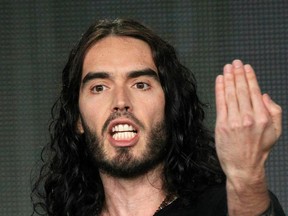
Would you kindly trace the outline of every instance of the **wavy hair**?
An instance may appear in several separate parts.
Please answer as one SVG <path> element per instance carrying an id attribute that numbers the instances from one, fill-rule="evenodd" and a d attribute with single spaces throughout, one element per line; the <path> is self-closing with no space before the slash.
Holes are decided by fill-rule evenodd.
<path id="1" fill-rule="evenodd" d="M 84 136 L 76 132 L 76 127 L 79 116 L 79 108 L 78 103 L 83 61 L 88 49 L 100 40 L 108 36 L 126 36 L 136 38 L 145 42 L 150 46 L 155 64 L 158 70 L 160 80 L 165 96 L 165 121 L 167 129 L 167 145 L 168 153 L 164 162 L 164 174 L 163 178 L 167 191 L 175 193 L 184 200 L 194 200 L 207 185 L 221 183 L 225 178 L 218 161 L 214 146 L 214 139 L 204 125 L 204 105 L 199 99 L 196 92 L 196 81 L 193 74 L 179 62 L 174 48 L 146 27 L 136 21 L 130 20 L 117 19 L 113 21 L 104 20 L 99 21 L 90 26 L 70 53 L 68 61 L 62 73 L 62 90 L 59 98 L 55 103 L 52 109 L 52 120 L 49 128 L 50 134 L 50 142 L 41 152 L 43 164 L 39 176 L 33 186 L 31 197 L 33 204 L 33 214 L 58 216 L 63 215 L 75 216 L 86 215 L 94 215 L 101 212 L 105 197 L 103 187 L 98 170 L 93 163 L 86 146 Z"/>

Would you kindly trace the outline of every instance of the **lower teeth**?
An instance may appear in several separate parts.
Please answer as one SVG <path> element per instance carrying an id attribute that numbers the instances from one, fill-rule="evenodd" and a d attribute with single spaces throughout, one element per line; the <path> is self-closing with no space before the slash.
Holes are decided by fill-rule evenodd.
<path id="1" fill-rule="evenodd" d="M 136 133 L 134 132 L 118 132 L 113 135 L 113 139 L 118 140 L 129 140 L 133 138 L 134 136 L 135 138 Z"/>

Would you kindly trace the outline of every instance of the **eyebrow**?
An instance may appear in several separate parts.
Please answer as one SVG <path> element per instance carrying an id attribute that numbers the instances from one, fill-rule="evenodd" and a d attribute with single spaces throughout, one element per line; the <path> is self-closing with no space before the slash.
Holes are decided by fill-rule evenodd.
<path id="1" fill-rule="evenodd" d="M 146 69 L 134 71 L 129 72 L 128 74 L 128 78 L 136 78 L 142 76 L 147 76 L 152 77 L 158 81 L 159 79 L 157 72 L 149 68 Z"/>
<path id="2" fill-rule="evenodd" d="M 103 79 L 108 78 L 110 77 L 109 73 L 105 72 L 88 72 L 85 76 L 82 81 L 82 85 L 84 85 L 91 80 L 96 79 Z"/>
<path id="3" fill-rule="evenodd" d="M 159 78 L 157 72 L 149 68 L 146 69 L 133 71 L 132 71 L 128 73 L 127 77 L 130 78 L 136 78 L 142 76 L 147 76 L 152 77 L 156 80 L 159 81 Z M 111 77 L 110 73 L 106 72 L 88 72 L 85 76 L 82 81 L 82 85 L 84 86 L 85 84 L 91 80 L 96 79 L 106 79 L 110 77 Z"/>

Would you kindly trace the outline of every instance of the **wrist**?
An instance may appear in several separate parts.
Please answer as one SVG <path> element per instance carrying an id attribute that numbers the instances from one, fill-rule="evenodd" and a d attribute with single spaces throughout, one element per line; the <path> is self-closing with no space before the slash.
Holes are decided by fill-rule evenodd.
<path id="1" fill-rule="evenodd" d="M 266 181 L 262 179 L 257 181 L 254 178 L 253 181 L 244 181 L 240 179 L 229 179 L 228 177 L 226 184 L 228 202 L 229 212 L 229 216 L 236 215 L 253 215 L 258 216 L 268 208 L 270 204 L 270 199 Z"/>
<path id="2" fill-rule="evenodd" d="M 264 212 L 259 215 L 256 216 L 275 216 L 273 203 L 270 201 L 270 205 L 269 206 L 265 211 L 266 212 Z M 227 216 L 229 216 L 228 212 L 226 215 Z"/>
<path id="3" fill-rule="evenodd" d="M 233 188 L 237 191 L 239 190 L 239 191 L 251 188 L 252 189 L 258 189 L 260 190 L 264 188 L 267 189 L 266 178 L 265 168 L 261 166 L 262 167 L 256 167 L 241 169 L 234 169 L 227 173 L 226 174 L 227 185 L 228 185 Z"/>

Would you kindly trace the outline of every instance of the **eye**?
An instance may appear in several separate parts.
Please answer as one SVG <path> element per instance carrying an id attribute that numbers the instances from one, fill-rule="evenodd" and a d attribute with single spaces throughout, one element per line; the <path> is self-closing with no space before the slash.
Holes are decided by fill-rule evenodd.
<path id="1" fill-rule="evenodd" d="M 104 85 L 97 85 L 93 87 L 92 86 L 91 92 L 94 93 L 98 94 L 108 89 L 108 87 Z"/>
<path id="2" fill-rule="evenodd" d="M 138 82 L 134 84 L 133 87 L 134 87 L 141 90 L 146 90 L 150 89 L 150 85 L 144 82 Z"/>

